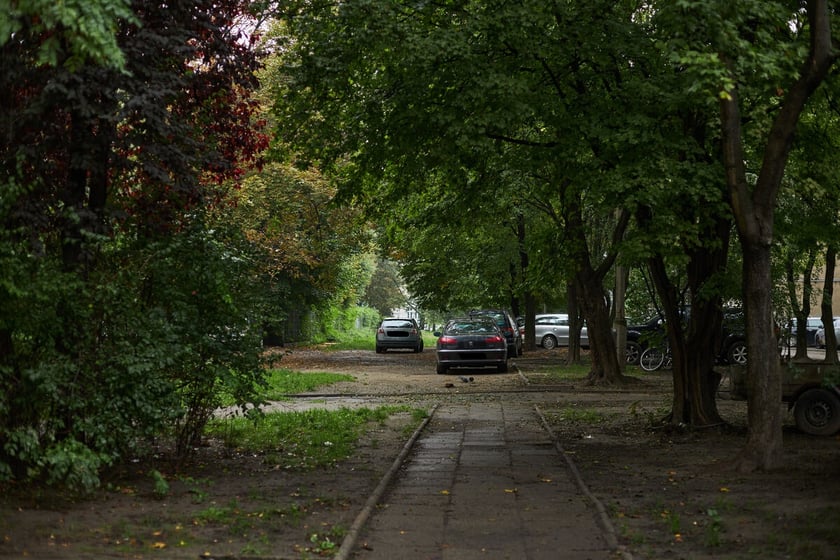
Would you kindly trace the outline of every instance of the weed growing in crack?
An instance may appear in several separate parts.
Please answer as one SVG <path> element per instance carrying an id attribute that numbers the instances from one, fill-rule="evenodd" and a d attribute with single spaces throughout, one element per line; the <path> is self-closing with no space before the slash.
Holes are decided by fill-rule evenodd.
<path id="1" fill-rule="evenodd" d="M 310 535 L 309 540 L 312 545 L 311 550 L 322 555 L 327 554 L 331 554 L 336 550 L 347 531 L 342 526 L 334 526 L 325 532 L 319 533 L 314 533 Z"/>
<path id="2" fill-rule="evenodd" d="M 679 514 L 666 509 L 661 512 L 660 515 L 667 524 L 669 529 L 670 533 L 675 535 L 681 533 L 681 520 Z"/>
<path id="3" fill-rule="evenodd" d="M 713 508 L 709 508 L 706 513 L 709 519 L 705 532 L 705 545 L 712 547 L 718 547 L 722 544 L 721 534 L 723 530 L 723 522 L 717 510 Z"/>

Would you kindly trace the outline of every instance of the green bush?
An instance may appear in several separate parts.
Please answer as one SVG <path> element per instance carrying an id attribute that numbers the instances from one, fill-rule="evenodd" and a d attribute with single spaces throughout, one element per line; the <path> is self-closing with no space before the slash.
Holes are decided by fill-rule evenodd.
<path id="1" fill-rule="evenodd" d="M 82 274 L 62 271 L 58 258 L 30 255 L 24 246 L 7 237 L 0 239 L 0 295 L 4 302 L 0 318 L 0 479 L 38 480 L 86 492 L 97 485 L 99 470 L 117 460 L 140 453 L 146 439 L 164 434 L 173 434 L 179 452 L 187 452 L 198 440 L 223 391 L 242 405 L 253 399 L 262 380 L 259 284 L 253 281 L 246 252 L 238 248 L 236 239 L 199 227 L 150 243 L 133 243 L 119 235 L 112 240 L 99 240 L 98 260 Z"/>

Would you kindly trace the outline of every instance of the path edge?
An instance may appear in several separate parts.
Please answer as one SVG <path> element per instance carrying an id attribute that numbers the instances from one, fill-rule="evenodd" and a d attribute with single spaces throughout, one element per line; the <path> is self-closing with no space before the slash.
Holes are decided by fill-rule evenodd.
<path id="1" fill-rule="evenodd" d="M 633 560 L 633 556 L 624 546 L 619 544 L 616 530 L 611 520 L 603 503 L 592 493 L 583 479 L 578 468 L 570 456 L 562 446 L 558 438 L 546 419 L 542 411 L 538 405 L 534 405 L 534 408 L 543 425 L 544 429 L 548 432 L 556 450 L 564 459 L 568 467 L 574 476 L 576 483 L 580 490 L 594 506 L 598 515 L 598 519 L 605 534 L 608 546 L 616 552 L 624 560 Z"/>
<path id="2" fill-rule="evenodd" d="M 439 405 L 435 404 L 427 416 L 404 445 L 400 453 L 367 500 L 363 508 L 357 515 L 353 523 L 342 541 L 337 553 L 333 556 L 333 560 L 348 560 L 355 547 L 361 531 L 365 525 L 407 456 L 413 447 L 420 435 L 430 422 Z"/>

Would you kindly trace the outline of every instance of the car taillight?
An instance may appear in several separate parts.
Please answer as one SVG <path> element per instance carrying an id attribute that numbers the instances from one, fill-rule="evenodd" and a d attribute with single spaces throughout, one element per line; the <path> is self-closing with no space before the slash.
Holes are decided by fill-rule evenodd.
<path id="1" fill-rule="evenodd" d="M 444 345 L 452 345 L 457 344 L 457 340 L 455 338 L 446 336 L 443 336 L 438 339 L 439 344 Z"/>
<path id="2" fill-rule="evenodd" d="M 503 341 L 502 337 L 498 336 L 499 335 L 496 335 L 485 338 L 485 342 L 491 344 L 496 343 L 500 343 Z"/>
<path id="3" fill-rule="evenodd" d="M 513 333 L 513 329 L 509 327 L 505 327 L 501 330 L 505 333 Z"/>

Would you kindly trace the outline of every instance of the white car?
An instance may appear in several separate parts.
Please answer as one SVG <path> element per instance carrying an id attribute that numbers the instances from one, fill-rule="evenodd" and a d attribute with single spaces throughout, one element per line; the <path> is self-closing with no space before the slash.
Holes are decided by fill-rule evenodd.
<path id="1" fill-rule="evenodd" d="M 568 314 L 539 314 L 535 316 L 535 340 L 536 344 L 547 349 L 552 349 L 558 346 L 569 346 L 570 321 Z M 584 326 L 581 330 L 580 339 L 580 343 L 582 347 L 588 347 L 588 339 L 587 328 Z"/>

